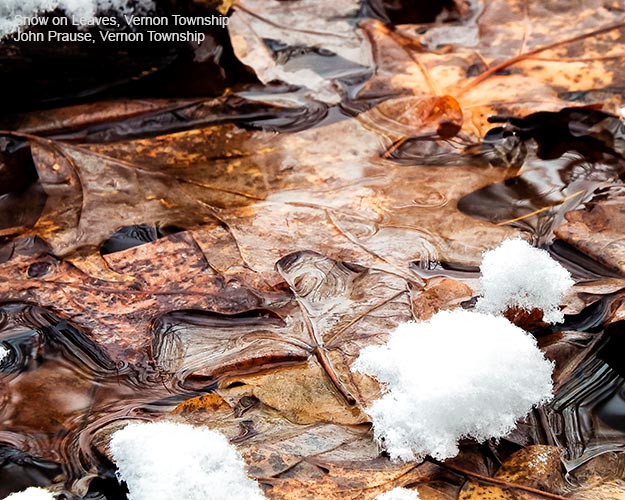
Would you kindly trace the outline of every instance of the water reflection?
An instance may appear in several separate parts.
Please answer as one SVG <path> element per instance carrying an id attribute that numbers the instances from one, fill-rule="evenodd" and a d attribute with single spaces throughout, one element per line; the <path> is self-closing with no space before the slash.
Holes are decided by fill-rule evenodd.
<path id="1" fill-rule="evenodd" d="M 31 485 L 42 485 L 63 480 L 68 488 L 87 493 L 89 485 L 84 479 L 98 475 L 112 479 L 111 464 L 94 448 L 93 440 L 99 429 L 119 419 L 138 417 L 142 411 L 157 412 L 171 408 L 177 401 L 162 400 L 170 394 L 163 384 L 152 382 L 143 374 L 139 377 L 130 370 L 121 375 L 116 365 L 101 350 L 67 322 L 38 307 L 24 304 L 11 304 L 0 307 L 0 338 L 10 352 L 1 365 L 2 373 L 0 417 L 3 423 L 0 433 L 0 453 L 4 459 L 0 467 L 0 475 L 15 476 L 11 481 L 1 481 L 6 494 Z"/>
<path id="2" fill-rule="evenodd" d="M 550 407 L 553 412 L 550 416 L 550 424 L 558 442 L 565 451 L 564 461 L 568 470 L 572 470 L 595 456 L 610 451 L 625 451 L 625 379 L 620 375 L 606 362 L 596 357 L 582 364 L 576 371 L 571 380 L 562 387 Z"/>

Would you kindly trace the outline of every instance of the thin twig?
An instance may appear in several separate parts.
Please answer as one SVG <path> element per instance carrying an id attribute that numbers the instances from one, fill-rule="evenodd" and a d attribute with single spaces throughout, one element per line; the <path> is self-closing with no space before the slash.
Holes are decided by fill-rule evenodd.
<path id="1" fill-rule="evenodd" d="M 496 485 L 506 490 L 520 490 L 550 499 L 555 500 L 570 500 L 567 498 L 559 495 L 534 488 L 483 475 L 449 463 L 444 463 L 430 457 L 426 459 L 434 464 L 451 471 L 474 479 L 480 482 Z"/>
<path id="2" fill-rule="evenodd" d="M 487 79 L 498 72 L 528 58 L 533 55 L 574 42 L 595 36 L 625 27 L 625 22 L 623 21 L 582 34 L 574 37 L 537 48 L 506 60 L 499 64 L 490 68 L 486 71 L 468 83 L 455 94 L 456 99 L 461 96 Z"/>

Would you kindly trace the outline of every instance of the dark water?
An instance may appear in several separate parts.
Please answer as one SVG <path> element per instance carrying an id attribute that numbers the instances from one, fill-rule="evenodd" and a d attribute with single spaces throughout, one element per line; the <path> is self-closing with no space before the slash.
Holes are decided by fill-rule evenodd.
<path id="1" fill-rule="evenodd" d="M 95 445 L 100 430 L 118 420 L 154 415 L 171 409 L 190 394 L 175 397 L 158 374 L 144 371 L 140 374 L 111 362 L 101 350 L 67 322 L 38 307 L 24 304 L 11 304 L 0 307 L 0 338 L 3 346 L 9 349 L 9 353 L 2 363 L 1 405 L 0 456 L 0 496 L 33 485 L 44 485 L 61 481 L 71 490 L 85 494 L 90 491 L 96 499 L 96 492 L 113 494 L 109 498 L 119 498 L 119 488 L 112 475 L 113 467 Z M 90 489 L 91 480 L 96 474 L 101 476 Z"/>

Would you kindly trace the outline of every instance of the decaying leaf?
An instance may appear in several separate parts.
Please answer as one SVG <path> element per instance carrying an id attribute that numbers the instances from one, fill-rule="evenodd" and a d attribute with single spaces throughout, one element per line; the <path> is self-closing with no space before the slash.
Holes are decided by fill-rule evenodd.
<path id="1" fill-rule="evenodd" d="M 221 314 L 236 314 L 263 308 L 272 304 L 285 304 L 289 297 L 273 294 L 268 302 L 249 288 L 233 283 L 224 283 L 223 279 L 212 271 L 192 238 L 187 233 L 177 233 L 150 244 L 104 256 L 104 260 L 113 272 L 124 278 L 119 281 L 106 281 L 88 276 L 70 264 L 49 255 L 17 256 L 0 266 L 4 278 L 0 283 L 0 300 L 5 302 L 18 301 L 38 304 L 69 320 L 103 349 L 111 359 L 132 363 L 149 360 L 149 347 L 151 343 L 150 320 L 171 310 L 197 308 Z M 180 276 L 189 276 L 188 280 L 180 281 Z M 167 261 L 167 268 L 160 265 L 161 261 Z"/>
<path id="2" fill-rule="evenodd" d="M 585 208 L 566 213 L 566 222 L 555 229 L 556 236 L 579 250 L 609 267 L 621 273 L 625 273 L 625 236 L 623 232 L 625 225 L 625 215 L 622 208 L 625 197 L 621 185 L 615 185 L 598 192 L 593 199 L 585 204 Z"/>
<path id="3" fill-rule="evenodd" d="M 318 422 L 305 425 L 293 423 L 271 408 L 257 401 L 249 404 L 248 396 L 238 400 L 229 407 L 219 395 L 199 400 L 193 400 L 179 407 L 171 418 L 177 421 L 209 426 L 226 434 L 239 447 L 248 465 L 249 474 L 264 485 L 267 498 L 288 499 L 319 498 L 320 494 L 329 499 L 371 500 L 381 493 L 399 486 L 413 486 L 419 483 L 418 490 L 424 500 L 448 500 L 457 497 L 459 481 L 442 468 L 430 463 L 417 464 L 397 464 L 380 455 L 378 448 L 370 438 L 368 426 L 349 426 Z M 227 399 L 233 395 L 231 388 L 219 392 Z"/>
<path id="4" fill-rule="evenodd" d="M 243 372 L 246 363 L 258 362 L 260 356 L 271 358 L 271 352 L 279 353 L 284 361 L 301 361 L 311 357 L 305 365 L 260 373 L 257 366 L 250 364 L 248 370 L 255 372 L 247 376 L 238 375 L 223 382 L 224 386 L 239 386 L 235 394 L 253 396 L 298 422 L 312 422 L 322 420 L 356 423 L 362 422 L 364 417 L 359 411 L 345 405 L 365 400 L 373 392 L 377 391 L 377 386 L 366 379 L 354 376 L 348 369 L 363 346 L 381 342 L 397 323 L 411 319 L 410 299 L 406 281 L 395 275 L 335 261 L 311 252 L 300 252 L 283 258 L 278 264 L 278 269 L 295 295 L 295 305 L 282 311 L 282 316 L 233 319 L 229 320 L 199 313 L 175 314 L 161 319 L 155 329 L 155 355 L 157 363 L 169 372 L 197 376 L 213 377 L 234 366 Z"/>
<path id="5" fill-rule="evenodd" d="M 483 135 L 490 127 L 487 120 L 489 115 L 525 115 L 534 111 L 557 111 L 581 95 L 582 100 L 594 92 L 601 93 L 601 103 L 614 112 L 621 101 L 617 82 L 624 81 L 620 62 L 624 56 L 618 41 L 623 34 L 622 13 L 607 8 L 599 2 L 595 6 L 585 5 L 582 13 L 577 3 L 553 4 L 542 2 L 521 3 L 499 0 L 485 4 L 477 3 L 472 6 L 472 16 L 443 25 L 401 26 L 395 32 L 380 23 L 368 22 L 363 26 L 371 41 L 377 66 L 376 75 L 366 85 L 360 96 L 379 95 L 385 92 L 396 94 L 450 96 L 457 100 L 464 116 L 463 132 L 474 137 Z"/>
<path id="6" fill-rule="evenodd" d="M 458 499 L 465 500 L 475 500 L 479 499 L 492 500 L 533 500 L 541 498 L 564 498 L 558 494 L 564 491 L 564 479 L 560 457 L 560 451 L 555 447 L 535 445 L 523 449 L 514 454 L 505 461 L 493 477 L 498 484 L 484 484 L 478 481 L 468 481 L 463 488 Z M 550 496 L 540 495 L 541 490 L 547 492 Z"/>

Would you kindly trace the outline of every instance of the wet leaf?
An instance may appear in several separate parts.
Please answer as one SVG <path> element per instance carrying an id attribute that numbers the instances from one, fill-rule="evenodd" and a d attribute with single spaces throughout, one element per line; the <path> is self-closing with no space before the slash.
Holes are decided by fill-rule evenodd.
<path id="1" fill-rule="evenodd" d="M 103 349 L 113 360 L 132 363 L 148 360 L 151 340 L 150 321 L 171 310 L 197 308 L 221 314 L 232 315 L 288 302 L 288 297 L 278 294 L 268 295 L 268 302 L 253 291 L 236 283 L 224 283 L 223 279 L 211 270 L 202 253 L 188 233 L 177 233 L 148 244 L 104 256 L 112 276 L 119 276 L 118 281 L 100 279 L 89 276 L 70 264 L 49 255 L 17 256 L 0 267 L 4 279 L 0 283 L 0 301 L 5 302 L 26 302 L 38 304 L 71 321 Z M 188 280 L 180 281 L 180 276 L 189 276 Z M 166 260 L 167 268 L 161 265 Z"/>
<path id="2" fill-rule="evenodd" d="M 1 122 L 3 129 L 16 130 L 21 133 L 85 143 L 108 143 L 118 140 L 153 136 L 214 125 L 235 120 L 253 124 L 269 122 L 279 114 L 282 122 L 289 123 L 289 118 L 296 121 L 302 110 L 297 108 L 279 108 L 268 103 L 251 102 L 237 95 L 232 94 L 210 99 L 150 99 L 103 101 L 14 115 L 6 118 Z M 305 109 L 312 118 L 316 114 L 310 109 Z"/>
<path id="3" fill-rule="evenodd" d="M 242 167 L 238 174 L 230 175 L 226 184 L 222 171 L 214 164 L 209 164 L 211 152 L 208 147 L 213 132 L 209 129 L 202 132 L 192 132 L 186 137 L 165 137 L 148 148 L 140 141 L 125 146 L 95 146 L 88 148 L 41 139 L 35 139 L 31 145 L 42 186 L 48 196 L 43 212 L 30 234 L 39 236 L 46 240 L 57 254 L 65 254 L 81 246 L 98 245 L 121 226 L 156 221 L 169 225 L 191 228 L 198 225 L 218 222 L 214 215 L 218 207 L 248 203 L 254 199 L 262 199 L 266 194 L 266 186 L 262 172 L 252 165 Z M 192 153 L 193 143 L 202 148 L 197 153 Z M 236 187 L 234 175 L 238 175 L 240 186 Z M 237 140 L 236 135 L 230 136 L 233 143 Z"/>
<path id="4" fill-rule="evenodd" d="M 356 27 L 354 22 L 359 16 L 359 3 L 353 0 L 338 3 L 330 0 L 319 1 L 314 4 L 285 4 L 255 0 L 239 1 L 230 20 L 229 31 L 235 54 L 245 64 L 253 68 L 259 80 L 265 84 L 277 80 L 306 88 L 308 93 L 320 101 L 335 104 L 341 101 L 344 88 L 355 80 L 369 76 L 372 64 L 370 51 L 362 33 Z"/>
<path id="5" fill-rule="evenodd" d="M 449 500 L 457 498 L 458 480 L 439 467 L 430 463 L 417 464 L 397 464 L 382 455 L 370 437 L 368 426 L 349 426 L 318 422 L 305 425 L 294 423 L 263 403 L 255 403 L 242 413 L 235 413 L 243 400 L 236 397 L 231 389 L 218 391 L 226 399 L 233 398 L 230 412 L 225 406 L 220 396 L 193 400 L 177 409 L 171 419 L 220 430 L 238 445 L 248 465 L 249 473 L 267 487 L 266 496 L 273 499 L 288 499 L 319 498 L 320 494 L 329 499 L 370 499 L 397 486 L 416 487 L 424 500 Z M 206 401 L 211 411 L 206 411 L 202 400 Z"/>
<path id="6" fill-rule="evenodd" d="M 623 6 L 603 3 L 497 0 L 484 3 L 442 2 L 443 16 L 420 25 L 384 25 L 385 13 L 397 24 L 396 2 L 278 2 L 201 0 L 194 5 L 233 11 L 228 32 L 235 52 L 264 85 L 212 99 L 102 101 L 17 115 L 2 122 L 21 131 L 3 138 L 0 252 L 0 302 L 36 304 L 68 322 L 108 361 L 106 373 L 137 376 L 136 386 L 126 388 L 114 418 L 166 418 L 222 430 L 243 452 L 251 474 L 263 484 L 269 498 L 370 499 L 399 485 L 415 489 L 424 500 L 551 498 L 621 498 L 622 478 L 597 460 L 622 443 L 622 381 L 616 348 L 609 358 L 601 329 L 615 339 L 622 318 L 621 194 L 623 131 L 615 112 L 622 106 Z M 556 363 L 554 404 L 530 416 L 509 439 L 483 446 L 464 444 L 460 458 L 449 463 L 393 464 L 375 447 L 362 407 L 380 394 L 379 384 L 348 369 L 362 347 L 382 342 L 398 322 L 429 317 L 442 308 L 469 307 L 482 251 L 524 231 L 539 244 L 548 243 L 566 211 L 568 220 L 556 230 L 557 237 L 588 256 L 587 261 L 569 260 L 579 279 L 563 330 L 538 330 L 540 346 Z M 95 376 L 78 377 L 64 366 L 47 362 L 10 380 L 6 422 L 23 432 L 75 432 L 86 444 L 70 449 L 94 471 L 97 452 L 106 455 L 107 432 L 119 423 L 96 419 L 88 394 Z M 594 462 L 575 490 L 563 483 L 561 453 L 569 472 Z M 90 475 L 81 465 L 72 492 L 85 496 Z M 213 44 L 193 48 L 197 59 L 211 60 Z M 528 328 L 542 328 L 538 315 L 520 318 Z M 613 270 L 590 266 L 593 258 Z M 38 404 L 51 410 L 40 414 L 33 410 Z"/>
<path id="7" fill-rule="evenodd" d="M 345 423 L 360 423 L 367 420 L 359 409 L 350 407 L 357 401 L 367 401 L 369 396 L 380 389 L 370 379 L 350 373 L 350 365 L 364 346 L 382 342 L 397 323 L 411 319 L 410 297 L 406 281 L 396 275 L 336 261 L 312 252 L 299 252 L 280 259 L 277 267 L 294 294 L 294 304 L 282 310 L 282 316 L 249 318 L 245 320 L 216 318 L 199 313 L 175 314 L 162 319 L 155 327 L 155 359 L 161 367 L 182 377 L 203 375 L 210 378 L 233 366 L 254 372 L 247 376 L 237 375 L 222 382 L 222 387 L 235 387 L 234 394 L 253 396 L 297 422 L 334 421 Z M 305 362 L 300 366 L 258 373 L 263 367 L 258 365 L 258 357 L 282 356 L 283 361 Z"/>
<path id="8" fill-rule="evenodd" d="M 587 488 L 581 489 L 572 493 L 569 497 L 572 500 L 593 500 L 599 498 L 603 500 L 621 500 L 625 499 L 625 481 L 618 480 L 616 481 L 609 481 Z"/>
<path id="9" fill-rule="evenodd" d="M 367 22 L 363 26 L 371 42 L 377 67 L 376 74 L 359 94 L 361 98 L 378 95 L 448 95 L 457 100 L 464 115 L 463 133 L 480 138 L 490 127 L 487 121 L 489 115 L 525 115 L 534 111 L 557 111 L 582 95 L 583 102 L 592 101 L 593 91 L 607 108 L 615 111 L 620 102 L 617 82 L 622 82 L 624 77 L 620 62 L 624 56 L 618 41 L 623 34 L 622 13 L 607 8 L 599 2 L 592 6 L 586 4 L 581 14 L 578 4 L 571 2 L 554 4 L 542 2 L 521 3 L 505 0 L 498 0 L 479 7 L 474 6 L 465 18 L 441 25 L 399 26 L 394 31 L 378 22 Z M 420 135 L 417 127 L 412 135 Z"/>
<path id="10" fill-rule="evenodd" d="M 482 251 L 515 231 L 490 225 L 461 214 L 456 207 L 457 200 L 472 190 L 506 177 L 506 172 L 475 167 L 452 167 L 442 179 L 437 167 L 410 169 L 378 163 L 377 134 L 350 119 L 322 128 L 315 128 L 276 139 L 274 134 L 252 133 L 228 125 L 139 140 L 84 146 L 33 138 L 33 154 L 47 200 L 42 214 L 33 229 L 15 228 L 4 230 L 5 235 L 37 235 L 46 240 L 57 254 L 66 255 L 76 251 L 85 256 L 121 227 L 134 224 L 155 224 L 195 230 L 194 236 L 222 274 L 235 276 L 255 285 L 262 282 L 271 287 L 283 281 L 273 268 L 277 259 L 301 249 L 301 241 L 306 241 L 308 248 L 335 258 L 382 268 L 419 282 L 419 278 L 407 269 L 409 262 L 441 260 L 474 264 L 480 261 Z M 74 264 L 98 276 L 97 262 L 84 263 L 72 256 Z M 332 140 L 337 134 L 351 139 L 339 145 Z M 394 188 L 398 183 L 411 187 L 404 192 Z M 208 245 L 220 244 L 220 252 L 209 250 Z"/>
<path id="11" fill-rule="evenodd" d="M 623 455 L 612 452 L 608 452 L 592 459 L 575 470 L 571 475 L 580 486 L 577 490 L 571 493 L 570 498 L 574 500 L 588 500 L 598 498 L 609 500 L 620 500 L 625 498 L 625 485 L 622 479 Z"/>
<path id="12" fill-rule="evenodd" d="M 555 362 L 555 366 L 553 375 L 554 385 L 556 391 L 566 382 L 567 382 L 582 362 L 595 353 L 594 349 L 601 343 L 601 336 L 589 332 L 567 331 L 560 331 L 539 339 L 539 345 L 547 357 Z"/>
<path id="13" fill-rule="evenodd" d="M 620 185 L 614 185 L 598 192 L 593 199 L 585 204 L 585 208 L 566 213 L 566 222 L 555 229 L 556 236 L 592 258 L 621 273 L 625 273 L 625 241 L 622 227 L 625 227 L 625 215 L 622 208 L 625 196 Z"/>
<path id="14" fill-rule="evenodd" d="M 413 314 L 416 319 L 425 321 L 441 309 L 449 309 L 459 306 L 462 302 L 470 299 L 473 295 L 472 289 L 464 282 L 443 277 L 428 279 L 422 291 L 415 295 L 413 302 Z"/>
<path id="15" fill-rule="evenodd" d="M 560 461 L 560 452 L 557 447 L 534 445 L 522 449 L 507 459 L 493 477 L 497 481 L 505 486 L 491 485 L 476 481 L 468 481 L 463 488 L 458 499 L 467 500 L 475 500 L 479 499 L 492 500 L 532 500 L 546 497 L 539 493 L 543 491 L 554 494 L 550 498 L 564 498 L 557 495 L 564 490 L 564 477 L 562 473 L 562 465 Z M 514 486 L 521 486 L 521 489 Z"/>

